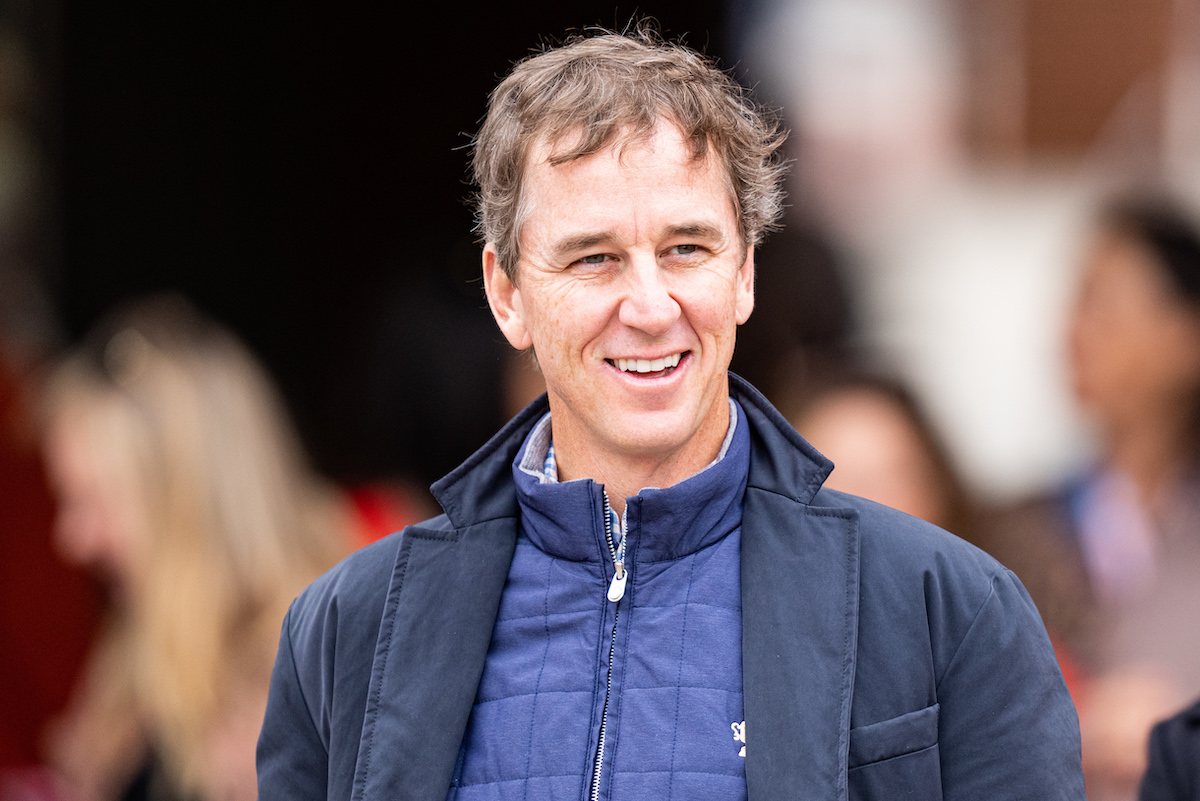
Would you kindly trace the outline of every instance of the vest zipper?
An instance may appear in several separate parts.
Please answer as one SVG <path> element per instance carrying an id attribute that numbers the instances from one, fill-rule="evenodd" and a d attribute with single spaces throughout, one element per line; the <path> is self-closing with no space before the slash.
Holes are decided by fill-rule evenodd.
<path id="1" fill-rule="evenodd" d="M 619 617 L 619 602 L 624 594 L 627 576 L 624 566 L 623 551 L 619 559 L 612 531 L 612 513 L 606 490 L 604 496 L 604 522 L 606 542 L 614 565 L 614 576 L 607 593 L 608 600 L 616 604 L 608 659 L 605 696 L 594 763 L 590 794 L 591 801 L 598 801 L 600 789 L 601 768 L 604 756 L 607 726 L 607 720 L 612 684 L 612 675 L 617 635 L 617 624 Z"/>
<path id="2" fill-rule="evenodd" d="M 608 600 L 616 603 L 623 597 L 627 579 L 627 574 L 624 568 L 624 548 L 622 547 L 619 552 L 615 544 L 612 529 L 612 510 L 605 490 L 603 494 L 604 502 L 604 512 L 605 534 L 606 540 L 614 566 L 614 576 L 607 593 Z"/>
<path id="3" fill-rule="evenodd" d="M 595 758 L 590 797 L 591 801 L 598 801 L 600 789 L 601 768 L 604 756 L 606 736 L 608 710 L 610 699 L 613 666 L 617 632 L 617 619 L 619 612 L 619 606 L 614 611 L 614 620 L 608 662 L 608 669 L 606 681 L 606 692 L 599 733 L 598 744 Z"/>

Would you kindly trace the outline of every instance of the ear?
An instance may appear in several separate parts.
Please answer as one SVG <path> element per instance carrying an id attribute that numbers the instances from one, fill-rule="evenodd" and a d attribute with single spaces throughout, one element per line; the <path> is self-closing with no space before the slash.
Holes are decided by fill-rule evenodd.
<path id="1" fill-rule="evenodd" d="M 735 307 L 737 324 L 741 325 L 748 320 L 754 307 L 754 247 L 748 247 L 744 262 L 735 278 Z"/>
<path id="2" fill-rule="evenodd" d="M 500 266 L 498 262 L 498 255 L 494 244 L 489 242 L 485 246 L 482 257 L 483 275 L 486 296 L 493 315 L 501 331 L 512 346 L 519 350 L 524 350 L 532 345 L 532 340 L 524 320 L 520 291 Z"/>

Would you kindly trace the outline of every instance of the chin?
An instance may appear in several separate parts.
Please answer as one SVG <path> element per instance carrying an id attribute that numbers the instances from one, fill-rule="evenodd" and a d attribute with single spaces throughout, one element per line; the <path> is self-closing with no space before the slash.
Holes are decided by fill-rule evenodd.
<path id="1" fill-rule="evenodd" d="M 683 449 L 698 434 L 698 427 L 684 424 L 678 421 L 660 422 L 637 415 L 631 417 L 633 424 L 615 435 L 614 440 L 623 451 L 645 455 L 668 455 Z"/>

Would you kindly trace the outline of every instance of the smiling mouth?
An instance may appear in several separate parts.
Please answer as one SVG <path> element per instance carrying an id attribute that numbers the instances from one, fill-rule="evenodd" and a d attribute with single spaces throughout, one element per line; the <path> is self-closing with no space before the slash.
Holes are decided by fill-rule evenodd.
<path id="1" fill-rule="evenodd" d="M 681 360 L 688 352 L 684 351 L 663 358 L 653 359 L 605 359 L 608 363 L 624 373 L 632 373 L 642 377 L 656 377 L 668 375 L 677 367 Z"/>

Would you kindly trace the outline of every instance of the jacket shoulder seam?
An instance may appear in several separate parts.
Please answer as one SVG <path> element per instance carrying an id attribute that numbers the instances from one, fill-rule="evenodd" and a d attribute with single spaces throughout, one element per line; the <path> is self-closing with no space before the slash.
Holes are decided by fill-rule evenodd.
<path id="1" fill-rule="evenodd" d="M 940 693 L 942 683 L 951 670 L 963 648 L 977 624 L 984 610 L 997 594 L 996 585 L 1002 574 L 1014 575 L 1007 569 L 1001 567 L 1001 571 L 992 572 L 989 578 L 989 591 L 972 616 L 971 621 L 955 649 L 954 653 L 946 663 L 946 671 L 937 681 L 935 688 L 935 693 Z"/>

